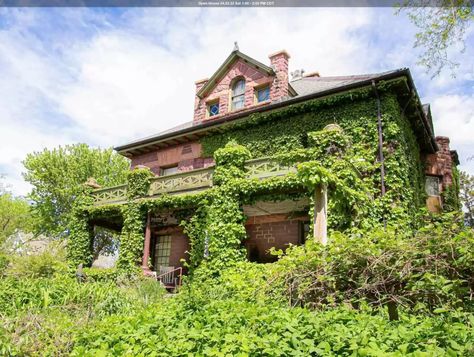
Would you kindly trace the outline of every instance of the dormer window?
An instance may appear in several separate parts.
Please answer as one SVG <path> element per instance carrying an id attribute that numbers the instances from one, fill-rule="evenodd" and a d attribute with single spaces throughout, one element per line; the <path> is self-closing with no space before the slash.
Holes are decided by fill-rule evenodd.
<path id="1" fill-rule="evenodd" d="M 208 105 L 208 116 L 211 117 L 219 114 L 219 103 L 217 100 L 216 102 L 210 103 Z"/>
<path id="2" fill-rule="evenodd" d="M 245 80 L 243 79 L 238 79 L 240 80 L 236 81 L 232 87 L 232 110 L 240 109 L 244 107 L 245 95 Z"/>
<path id="3" fill-rule="evenodd" d="M 266 87 L 263 87 L 256 89 L 256 94 L 255 92 L 257 104 L 258 103 L 270 100 L 270 87 L 268 86 L 264 86 Z"/>

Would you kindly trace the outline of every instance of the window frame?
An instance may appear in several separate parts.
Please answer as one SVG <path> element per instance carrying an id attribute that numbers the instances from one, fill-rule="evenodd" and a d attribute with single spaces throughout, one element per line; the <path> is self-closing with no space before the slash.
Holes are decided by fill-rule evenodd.
<path id="1" fill-rule="evenodd" d="M 220 109 L 221 111 L 220 102 L 218 98 L 217 100 L 213 100 L 206 103 L 206 109 L 207 113 L 206 113 L 208 118 L 214 117 L 219 115 L 220 113 L 221 115 Z M 211 106 L 212 106 L 216 105 L 216 103 L 218 107 L 218 111 L 216 114 L 212 114 L 211 111 Z"/>
<path id="2" fill-rule="evenodd" d="M 270 84 L 268 83 L 254 88 L 254 92 L 255 104 L 262 103 L 269 101 L 270 101 Z M 266 89 L 268 89 L 268 98 L 264 100 L 260 101 L 259 102 L 258 93 L 261 91 Z"/>
<path id="3" fill-rule="evenodd" d="M 237 77 L 239 78 L 234 79 L 231 86 L 230 97 L 230 107 L 231 111 L 242 109 L 245 107 L 245 98 L 246 86 L 246 82 L 245 78 L 241 77 Z M 243 88 L 241 93 L 237 94 L 235 94 L 236 86 L 243 81 Z M 235 104 L 234 99 L 237 98 L 242 98 L 242 100 L 238 102 L 240 103 L 241 101 L 242 105 L 242 106 L 238 108 L 235 107 Z"/>
<path id="4" fill-rule="evenodd" d="M 167 176 L 179 173 L 179 164 L 175 164 L 173 165 L 162 167 L 160 167 L 160 176 Z M 176 171 L 169 173 L 165 173 L 166 170 L 171 169 L 173 169 L 176 168 Z"/>

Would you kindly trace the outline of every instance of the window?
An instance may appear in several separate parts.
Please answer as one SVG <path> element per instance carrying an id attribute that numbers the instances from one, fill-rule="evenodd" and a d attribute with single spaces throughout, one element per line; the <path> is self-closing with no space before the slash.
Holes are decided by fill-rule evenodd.
<path id="1" fill-rule="evenodd" d="M 157 272 L 162 265 L 164 267 L 169 266 L 169 261 L 171 249 L 171 238 L 170 234 L 165 236 L 158 236 L 155 247 L 155 253 L 154 258 L 155 256 L 154 266 Z"/>
<path id="2" fill-rule="evenodd" d="M 173 174 L 178 172 L 178 165 L 177 165 L 161 169 L 161 175 L 159 176 L 164 176 Z"/>
<path id="3" fill-rule="evenodd" d="M 438 196 L 440 195 L 439 186 L 439 177 L 435 176 L 426 176 L 425 189 L 427 195 L 430 196 Z"/>
<path id="4" fill-rule="evenodd" d="M 245 80 L 241 79 L 237 81 L 236 81 L 232 87 L 232 110 L 239 109 L 244 107 L 245 93 Z"/>
<path id="5" fill-rule="evenodd" d="M 208 116 L 211 117 L 219 114 L 219 102 L 215 102 L 208 105 Z"/>
<path id="6" fill-rule="evenodd" d="M 256 98 L 258 103 L 261 102 L 266 101 L 270 99 L 270 90 L 269 86 L 265 86 L 267 87 L 263 87 L 256 90 Z"/>

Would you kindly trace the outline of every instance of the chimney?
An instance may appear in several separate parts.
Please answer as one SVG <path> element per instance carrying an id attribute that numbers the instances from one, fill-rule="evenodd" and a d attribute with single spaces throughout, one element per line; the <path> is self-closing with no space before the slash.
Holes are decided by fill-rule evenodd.
<path id="1" fill-rule="evenodd" d="M 208 78 L 204 78 L 206 79 L 202 79 L 195 82 L 196 88 L 195 100 L 194 115 L 193 121 L 200 121 L 205 119 L 206 111 L 206 109 L 205 104 L 203 100 L 197 96 L 197 94 L 202 87 L 208 82 Z"/>
<path id="2" fill-rule="evenodd" d="M 269 55 L 271 66 L 275 72 L 276 76 L 271 89 L 270 93 L 271 101 L 277 101 L 282 99 L 288 96 L 288 87 L 289 83 L 288 72 L 288 64 L 290 56 L 284 49 L 273 54 Z"/>

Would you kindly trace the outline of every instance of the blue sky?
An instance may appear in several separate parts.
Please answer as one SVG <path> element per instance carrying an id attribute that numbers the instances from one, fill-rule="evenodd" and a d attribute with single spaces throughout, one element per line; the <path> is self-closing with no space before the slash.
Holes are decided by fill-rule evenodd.
<path id="1" fill-rule="evenodd" d="M 474 160 L 467 161 L 468 156 L 474 156 L 474 36 L 472 27 L 467 37 L 465 53 L 453 48 L 451 57 L 461 63 L 455 79 L 448 70 L 434 79 L 416 64 L 419 50 L 413 48 L 415 29 L 404 14 L 397 16 L 391 8 L 230 9 L 166 8 L 97 9 L 79 8 L 64 9 L 41 8 L 10 9 L 0 8 L 0 172 L 15 194 L 26 194 L 30 188 L 21 178 L 22 161 L 27 153 L 77 142 L 85 142 L 93 146 L 108 147 L 146 136 L 192 119 L 194 96 L 194 81 L 211 75 L 232 50 L 234 41 L 238 41 L 241 51 L 264 63 L 268 63 L 268 54 L 284 48 L 291 54 L 290 71 L 303 68 L 306 72 L 319 71 L 322 76 L 378 72 L 405 67 L 410 67 L 422 101 L 431 103 L 436 134 L 451 136 L 451 147 L 460 153 L 461 168 L 474 174 Z"/>

